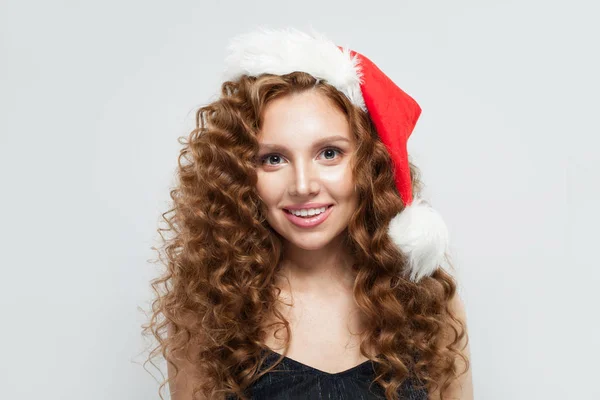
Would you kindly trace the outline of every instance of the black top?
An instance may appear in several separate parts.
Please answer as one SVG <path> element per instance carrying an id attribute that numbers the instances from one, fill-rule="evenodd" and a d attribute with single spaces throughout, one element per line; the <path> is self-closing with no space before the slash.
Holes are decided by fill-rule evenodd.
<path id="1" fill-rule="evenodd" d="M 251 386 L 248 391 L 252 400 L 296 400 L 315 399 L 340 400 L 344 399 L 359 400 L 385 399 L 384 390 L 379 384 L 373 381 L 375 377 L 374 362 L 369 360 L 347 370 L 337 373 L 327 373 L 286 357 L 273 370 L 264 375 Z M 414 380 L 406 379 L 398 390 L 400 400 L 427 400 L 427 390 L 414 388 Z M 266 360 L 261 369 L 265 369 L 277 360 L 280 355 L 270 349 Z"/>

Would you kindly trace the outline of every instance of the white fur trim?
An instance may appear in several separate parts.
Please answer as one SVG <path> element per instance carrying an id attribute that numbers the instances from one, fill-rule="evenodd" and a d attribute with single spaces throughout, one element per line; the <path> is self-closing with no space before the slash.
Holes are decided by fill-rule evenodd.
<path id="1" fill-rule="evenodd" d="M 265 73 L 282 75 L 297 71 L 307 72 L 317 78 L 323 79 L 343 93 L 357 106 L 366 110 L 360 87 L 362 77 L 358 58 L 351 56 L 348 48 L 344 47 L 342 52 L 335 43 L 313 30 L 310 35 L 292 28 L 277 30 L 265 28 L 259 28 L 255 31 L 239 35 L 233 38 L 228 47 L 230 54 L 225 60 L 226 66 L 223 76 L 224 80 L 235 80 L 243 75 L 256 76 Z"/>
<path id="2" fill-rule="evenodd" d="M 416 283 L 423 277 L 429 276 L 442 265 L 445 259 L 449 241 L 447 227 L 441 216 L 422 199 L 415 198 L 411 204 L 391 220 L 388 230 L 389 235 L 398 248 L 407 256 L 410 270 L 410 279 Z"/>

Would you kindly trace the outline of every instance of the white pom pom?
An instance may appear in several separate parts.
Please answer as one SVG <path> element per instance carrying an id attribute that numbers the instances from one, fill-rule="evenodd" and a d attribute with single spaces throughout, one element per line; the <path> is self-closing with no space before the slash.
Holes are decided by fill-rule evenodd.
<path id="1" fill-rule="evenodd" d="M 392 240 L 396 245 L 407 257 L 409 264 L 411 281 L 417 282 L 423 277 L 432 275 L 443 263 L 448 247 L 448 228 L 440 215 L 422 199 L 415 198 L 412 203 L 392 219 L 388 228 L 388 232 Z"/>

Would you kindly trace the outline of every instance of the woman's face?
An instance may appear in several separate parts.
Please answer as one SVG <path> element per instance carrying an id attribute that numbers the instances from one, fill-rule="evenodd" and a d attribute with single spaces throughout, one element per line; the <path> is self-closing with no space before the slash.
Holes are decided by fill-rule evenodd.
<path id="1" fill-rule="evenodd" d="M 323 94 L 316 91 L 306 91 L 271 101 L 264 110 L 262 127 L 258 139 L 260 146 L 257 171 L 258 179 L 257 190 L 268 208 L 267 220 L 273 229 L 293 245 L 306 250 L 312 250 L 322 248 L 343 232 L 358 203 L 358 196 L 355 191 L 350 161 L 354 155 L 355 141 L 345 115 Z M 288 208 L 323 209 L 320 205 L 329 206 L 322 216 L 295 217 L 289 214 Z M 318 203 L 311 207 L 310 203 Z"/>

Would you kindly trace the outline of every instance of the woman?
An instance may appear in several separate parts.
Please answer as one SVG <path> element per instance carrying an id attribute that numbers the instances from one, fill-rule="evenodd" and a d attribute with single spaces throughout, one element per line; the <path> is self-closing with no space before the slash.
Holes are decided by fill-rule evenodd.
<path id="1" fill-rule="evenodd" d="M 441 217 L 419 197 L 420 183 L 417 169 L 408 159 L 405 146 L 422 109 L 363 55 L 340 47 L 315 32 L 311 36 L 295 30 L 260 30 L 233 39 L 221 98 L 197 111 L 197 127 L 189 136 L 179 157 L 178 186 L 170 193 L 175 206 L 163 215 L 173 235 L 165 240 L 166 273 L 152 283 L 156 292 L 151 323 L 146 326 L 160 342 L 151 355 L 161 352 L 168 362 L 169 384 L 173 400 L 204 399 L 473 399 L 465 316 L 454 278 L 442 268 L 447 248 L 447 231 Z"/>

